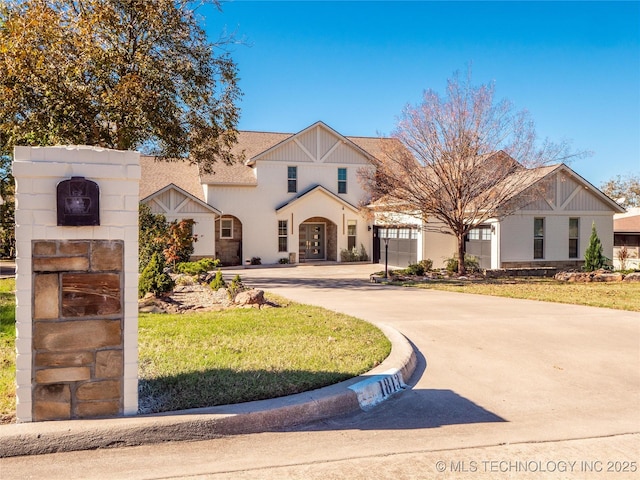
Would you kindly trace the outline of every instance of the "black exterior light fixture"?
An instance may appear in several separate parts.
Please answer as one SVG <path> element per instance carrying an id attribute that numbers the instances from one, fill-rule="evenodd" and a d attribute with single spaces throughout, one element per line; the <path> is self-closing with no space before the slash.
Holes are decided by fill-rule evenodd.
<path id="1" fill-rule="evenodd" d="M 382 237 L 381 237 L 384 242 L 385 246 L 385 265 L 384 280 L 388 279 L 388 256 L 389 234 L 389 230 L 390 229 L 387 228 L 383 229 L 383 233 L 384 232 Z"/>
<path id="2" fill-rule="evenodd" d="M 57 226 L 95 226 L 100 225 L 99 208 L 99 186 L 94 182 L 83 177 L 77 176 L 70 179 L 62 181 L 57 185 Z"/>

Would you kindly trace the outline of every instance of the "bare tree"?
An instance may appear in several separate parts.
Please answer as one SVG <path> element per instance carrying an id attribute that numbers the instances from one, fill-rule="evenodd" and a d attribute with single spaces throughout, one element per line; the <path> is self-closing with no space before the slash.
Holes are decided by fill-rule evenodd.
<path id="1" fill-rule="evenodd" d="M 601 184 L 601 190 L 610 197 L 620 204 L 625 208 L 640 207 L 640 175 L 628 175 L 625 177 L 618 175 Z"/>
<path id="2" fill-rule="evenodd" d="M 446 97 L 431 90 L 425 91 L 421 104 L 406 106 L 391 137 L 397 141 L 381 141 L 382 157 L 373 160 L 375 170 L 362 170 L 361 174 L 379 210 L 399 211 L 417 217 L 429 227 L 457 237 L 458 274 L 464 274 L 465 235 L 473 228 L 490 219 L 507 215 L 544 193 L 544 176 L 550 173 L 550 168 L 540 168 L 552 162 L 561 162 L 575 155 L 570 153 L 567 142 L 556 144 L 546 140 L 538 145 L 534 124 L 526 110 L 516 112 L 512 103 L 506 100 L 494 102 L 494 84 L 472 87 L 469 73 L 465 79 L 456 74 L 448 81 Z M 440 221 L 437 227 L 431 227 L 433 219 Z"/>

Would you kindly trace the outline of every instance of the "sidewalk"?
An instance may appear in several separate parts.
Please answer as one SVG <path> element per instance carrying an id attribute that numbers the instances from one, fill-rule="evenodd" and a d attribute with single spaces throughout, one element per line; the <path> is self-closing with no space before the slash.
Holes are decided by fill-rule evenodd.
<path id="1" fill-rule="evenodd" d="M 341 383 L 312 391 L 286 397 L 233 405 L 197 409 L 153 415 L 104 419 L 25 423 L 0 426 L 0 458 L 7 457 L 125 446 L 141 445 L 172 441 L 213 439 L 221 436 L 281 430 L 286 427 L 344 414 L 367 408 L 380 402 L 403 388 L 415 369 L 417 360 L 414 350 L 406 338 L 394 329 L 384 325 L 378 325 L 392 342 L 392 351 L 389 357 L 380 365 L 366 374 Z"/>

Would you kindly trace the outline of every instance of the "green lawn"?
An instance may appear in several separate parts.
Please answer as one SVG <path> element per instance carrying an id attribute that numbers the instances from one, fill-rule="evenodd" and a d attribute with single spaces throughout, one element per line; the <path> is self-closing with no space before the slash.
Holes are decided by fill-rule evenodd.
<path id="1" fill-rule="evenodd" d="M 0 424 L 13 418 L 15 411 L 15 300 L 15 279 L 2 279 L 0 282 Z"/>
<path id="2" fill-rule="evenodd" d="M 332 384 L 365 372 L 377 365 L 390 353 L 390 343 L 378 329 L 366 322 L 317 307 L 290 303 L 285 307 L 262 310 L 252 309 L 237 309 L 214 313 L 204 313 L 189 315 L 141 315 L 139 323 L 139 375 L 141 382 L 140 411 L 163 411 L 242 402 L 292 394 Z"/>
<path id="3" fill-rule="evenodd" d="M 488 295 L 562 303 L 635 311 L 640 311 L 640 282 L 607 282 L 575 283 L 563 282 L 551 279 L 505 279 L 486 281 L 435 281 L 420 283 L 404 283 L 408 286 L 456 292 Z"/>
<path id="4" fill-rule="evenodd" d="M 144 412 L 157 412 L 241 402 L 281 396 L 325 386 L 360 374 L 376 366 L 390 354 L 391 345 L 382 332 L 367 322 L 320 308 L 292 303 L 276 298 L 283 307 L 266 309 L 242 309 L 183 315 L 149 314 L 141 315 L 139 321 L 139 353 L 140 409 Z M 12 421 L 15 415 L 15 280 L 0 280 L 0 424 Z"/>

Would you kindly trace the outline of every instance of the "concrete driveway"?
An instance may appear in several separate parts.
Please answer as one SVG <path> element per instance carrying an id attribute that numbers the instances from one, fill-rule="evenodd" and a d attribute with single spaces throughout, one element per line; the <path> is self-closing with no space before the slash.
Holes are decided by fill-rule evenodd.
<path id="1" fill-rule="evenodd" d="M 412 341 L 422 358 L 409 388 L 373 410 L 303 426 L 284 432 L 271 432 L 190 443 L 179 443 L 93 452 L 80 452 L 1 460 L 0 466 L 19 475 L 28 472 L 61 479 L 82 471 L 84 478 L 370 478 L 602 478 L 638 478 L 640 442 L 640 314 L 596 308 L 460 294 L 369 284 L 368 274 L 381 268 L 376 265 L 331 265 L 282 268 L 225 270 L 225 277 L 239 273 L 245 282 L 301 302 L 314 304 L 395 327 Z"/>
<path id="2" fill-rule="evenodd" d="M 422 370 L 412 389 L 383 407 L 385 414 L 366 416 L 371 427 L 381 426 L 392 412 L 394 429 L 412 429 L 448 426 L 465 429 L 464 439 L 454 440 L 465 444 L 473 439 L 501 443 L 601 436 L 640 431 L 640 314 L 606 309 L 379 285 L 367 283 L 368 274 L 381 268 L 376 265 L 298 267 L 294 269 L 248 269 L 238 272 L 245 281 L 300 302 L 319 305 L 372 321 L 391 325 L 409 338 L 424 359 Z M 471 424 L 489 424 L 480 429 L 468 429 Z"/>

